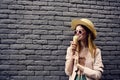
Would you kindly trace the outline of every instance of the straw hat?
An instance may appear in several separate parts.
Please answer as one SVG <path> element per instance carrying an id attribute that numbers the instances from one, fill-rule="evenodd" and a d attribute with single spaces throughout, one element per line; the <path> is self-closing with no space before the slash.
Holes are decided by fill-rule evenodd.
<path id="1" fill-rule="evenodd" d="M 94 27 L 94 25 L 89 19 L 85 18 L 80 18 L 82 19 L 73 19 L 71 22 L 71 27 L 74 31 L 76 29 L 77 25 L 80 25 L 78 24 L 83 25 L 85 26 L 91 31 L 93 40 L 96 38 L 97 33 Z"/>

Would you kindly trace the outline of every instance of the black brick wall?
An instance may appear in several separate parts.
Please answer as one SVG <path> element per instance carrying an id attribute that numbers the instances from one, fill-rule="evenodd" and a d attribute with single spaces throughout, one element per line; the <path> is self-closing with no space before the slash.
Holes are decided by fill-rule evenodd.
<path id="1" fill-rule="evenodd" d="M 102 80 L 120 80 L 120 0 L 0 0 L 0 80 L 68 80 L 68 76 L 65 75 L 64 70 L 65 57 L 66 53 L 66 49 L 69 45 L 69 41 L 72 40 L 73 32 L 70 28 L 70 21 L 74 18 L 88 18 L 93 21 L 98 32 L 98 35 L 96 40 L 95 41 L 96 44 L 101 48 L 102 52 L 104 67 L 105 65 L 104 72 L 102 78 Z"/>

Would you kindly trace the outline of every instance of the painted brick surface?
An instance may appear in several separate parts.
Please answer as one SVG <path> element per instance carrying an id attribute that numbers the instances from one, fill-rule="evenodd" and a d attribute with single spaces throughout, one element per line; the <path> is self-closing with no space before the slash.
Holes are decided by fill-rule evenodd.
<path id="1" fill-rule="evenodd" d="M 102 52 L 104 67 L 105 65 L 104 72 L 102 78 L 102 80 L 120 80 L 120 18 L 120 1 L 118 0 L 1 0 L 0 3 L 0 80 L 68 80 L 68 76 L 66 76 L 64 71 L 66 50 L 70 43 L 68 42 L 72 40 L 73 32 L 70 28 L 70 21 L 74 18 L 88 18 L 94 22 L 97 32 L 98 30 L 98 35 L 96 40 L 95 41 L 95 42 L 99 48 L 101 48 Z"/>

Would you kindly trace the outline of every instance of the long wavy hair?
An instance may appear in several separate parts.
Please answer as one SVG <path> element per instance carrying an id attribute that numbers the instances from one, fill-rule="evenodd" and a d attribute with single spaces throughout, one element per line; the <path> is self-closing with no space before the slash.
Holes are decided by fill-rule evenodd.
<path id="1" fill-rule="evenodd" d="M 90 51 L 92 59 L 93 58 L 94 58 L 96 54 L 94 53 L 96 53 L 96 49 L 97 47 L 95 43 L 94 44 L 93 36 L 92 32 L 85 26 L 83 25 L 79 25 L 81 26 L 85 29 L 87 37 L 86 35 L 86 46 L 87 46 L 89 51 Z M 81 51 L 81 45 L 79 41 L 78 45 L 77 49 L 79 50 L 77 51 Z M 78 26 L 78 25 L 77 24 L 77 26 Z"/>

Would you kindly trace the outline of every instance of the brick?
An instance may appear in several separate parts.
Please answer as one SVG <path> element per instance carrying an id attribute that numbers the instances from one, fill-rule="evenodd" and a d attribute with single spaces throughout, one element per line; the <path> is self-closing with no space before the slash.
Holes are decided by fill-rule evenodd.
<path id="1" fill-rule="evenodd" d="M 77 16 L 77 13 L 76 12 L 63 12 L 63 16 L 75 16 L 73 17 Z"/>
<path id="2" fill-rule="evenodd" d="M 6 65 L 18 65 L 18 60 L 3 60 L 2 63 Z M 10 59 L 10 58 L 9 57 L 9 59 Z"/>
<path id="3" fill-rule="evenodd" d="M 35 51 L 33 50 L 20 50 L 20 52 L 18 53 L 23 54 L 35 54 Z"/>
<path id="4" fill-rule="evenodd" d="M 0 32 L 0 34 L 7 34 L 12 33 L 16 33 L 16 30 L 14 29 L 1 29 Z"/>
<path id="5" fill-rule="evenodd" d="M 71 36 L 67 36 L 61 35 L 57 35 L 57 39 L 60 40 L 72 39 L 71 38 Z"/>
<path id="6" fill-rule="evenodd" d="M 66 52 L 62 50 L 54 50 L 56 51 L 52 51 L 52 55 L 57 55 L 55 56 L 60 55 L 64 55 Z"/>
<path id="7" fill-rule="evenodd" d="M 0 13 L 5 14 L 14 14 L 15 12 L 15 10 L 14 10 L 2 9 L 4 10 L 0 10 Z"/>
<path id="8" fill-rule="evenodd" d="M 3 39 L 2 38 L 1 43 L 6 44 L 12 44 L 16 43 L 16 40 L 14 39 Z"/>
<path id="9" fill-rule="evenodd" d="M 92 5 L 89 6 L 93 9 L 96 9 L 101 10 L 105 8 L 104 6 Z M 106 7 L 107 7 L 107 6 L 106 5 Z"/>
<path id="10" fill-rule="evenodd" d="M 24 19 L 38 20 L 39 19 L 39 15 L 24 15 Z"/>
<path id="11" fill-rule="evenodd" d="M 66 7 L 55 7 L 55 11 L 68 11 L 68 8 Z"/>
<path id="12" fill-rule="evenodd" d="M 9 70 L 9 67 L 11 66 L 7 65 L 0 65 L 0 70 Z"/>
<path id="13" fill-rule="evenodd" d="M 53 76 L 64 76 L 65 75 L 64 71 L 50 71 L 50 74 Z"/>
<path id="14" fill-rule="evenodd" d="M 67 46 L 71 45 L 70 44 L 70 41 L 66 40 L 65 39 L 62 43 L 62 45 Z M 71 38 L 71 40 L 72 40 L 72 39 Z"/>
<path id="15" fill-rule="evenodd" d="M 9 55 L 0 55 L 0 60 L 6 59 L 5 60 L 9 59 Z"/>
<path id="16" fill-rule="evenodd" d="M 51 6 L 43 6 L 39 9 L 41 10 L 48 11 L 48 10 L 53 11 L 55 10 L 55 7 Z"/>
<path id="17" fill-rule="evenodd" d="M 20 10 L 24 9 L 24 6 L 22 5 L 8 5 L 8 9 L 16 10 Z"/>
<path id="18" fill-rule="evenodd" d="M 48 31 L 46 30 L 33 30 L 33 34 L 48 34 Z"/>
<path id="19" fill-rule="evenodd" d="M 37 45 L 31 44 L 26 44 L 26 49 L 32 49 L 30 50 L 37 49 L 42 49 L 42 45 L 35 44 Z"/>
<path id="20" fill-rule="evenodd" d="M 3 39 L 7 39 L 7 34 L 0 34 L 0 38 Z"/>
<path id="21" fill-rule="evenodd" d="M 74 32 L 75 31 L 64 31 L 63 34 L 67 36 L 73 36 Z"/>
<path id="22" fill-rule="evenodd" d="M 46 40 L 33 40 L 33 44 L 43 44 L 44 45 L 48 44 L 48 41 Z"/>
<path id="23" fill-rule="evenodd" d="M 2 3 L 6 4 L 10 3 L 8 4 L 12 3 L 15 3 L 17 1 L 11 0 L 6 0 L 2 1 Z"/>
<path id="24" fill-rule="evenodd" d="M 26 29 L 22 30 L 24 29 L 20 29 L 16 31 L 18 32 L 16 33 L 21 34 L 31 34 L 32 32 L 32 30 L 24 30 Z"/>
<path id="25" fill-rule="evenodd" d="M 51 49 L 54 50 L 52 49 L 57 49 L 57 46 L 53 45 L 43 45 L 43 49 L 46 49 L 44 50 L 49 49 L 47 50 Z"/>
<path id="26" fill-rule="evenodd" d="M 34 74 L 34 72 L 32 71 L 18 71 L 18 75 L 23 76 L 33 76 Z"/>
<path id="27" fill-rule="evenodd" d="M 58 46 L 58 49 L 61 50 L 66 50 L 68 46 Z"/>
<path id="28" fill-rule="evenodd" d="M 12 76 L 12 79 L 17 80 L 27 80 L 26 76 Z"/>
<path id="29" fill-rule="evenodd" d="M 32 20 L 28 20 L 22 19 L 24 20 L 21 20 L 17 23 L 22 24 L 29 24 L 29 25 L 33 24 Z"/>
<path id="30" fill-rule="evenodd" d="M 51 66 L 47 67 L 49 66 L 44 66 L 44 70 L 47 71 L 56 71 L 60 69 L 56 66 Z"/>
<path id="31" fill-rule="evenodd" d="M 59 80 L 59 76 L 47 76 L 43 79 L 46 80 Z"/>
<path id="32" fill-rule="evenodd" d="M 26 60 L 28 59 L 24 60 L 21 60 L 17 62 L 21 65 L 34 65 L 34 60 L 28 60 L 30 59 Z"/>
<path id="33" fill-rule="evenodd" d="M 31 39 L 17 39 L 16 43 L 20 43 L 22 44 L 25 43 L 23 44 L 30 43 L 28 44 L 32 43 L 32 40 Z"/>
<path id="34" fill-rule="evenodd" d="M 17 54 L 20 52 L 17 50 L 13 50 L 7 49 L 9 50 L 1 50 L 1 54 L 7 55 L 11 55 L 10 54 L 12 55 Z"/>
<path id="35" fill-rule="evenodd" d="M 4 19 L 8 18 L 8 14 L 0 14 L 0 19 Z"/>
<path id="36" fill-rule="evenodd" d="M 44 66 L 49 66 L 50 64 L 50 62 L 48 61 L 44 61 L 40 60 L 42 61 L 35 61 L 36 66 L 37 65 Z M 39 57 L 39 59 L 40 59 L 40 58 Z"/>
<path id="37" fill-rule="evenodd" d="M 55 0 L 55 2 L 69 2 L 69 0 Z"/>
<path id="38" fill-rule="evenodd" d="M 96 1 L 83 1 L 84 4 L 92 4 L 93 5 L 97 3 Z"/>
<path id="39" fill-rule="evenodd" d="M 43 70 L 43 66 L 27 66 L 27 69 L 31 71 L 37 71 L 41 70 L 42 71 Z M 39 73 L 39 72 L 38 71 L 38 73 Z"/>
<path id="40" fill-rule="evenodd" d="M 46 39 L 51 40 L 55 40 L 56 38 L 56 36 L 54 35 L 41 35 L 41 39 L 45 40 Z"/>
<path id="41" fill-rule="evenodd" d="M 5 75 L 3 76 L 7 75 L 14 76 L 18 74 L 18 72 L 16 71 L 2 71 L 1 75 Z M 5 78 L 5 80 L 6 80 L 6 79 Z"/>
<path id="42" fill-rule="evenodd" d="M 25 39 L 32 39 L 35 40 L 35 39 L 40 39 L 39 35 L 31 35 L 31 34 L 30 35 L 28 34 L 28 35 L 25 35 Z M 37 40 L 36 41 L 37 41 Z"/>
<path id="43" fill-rule="evenodd" d="M 44 16 L 40 16 L 40 19 L 45 19 L 50 20 L 54 20 L 54 16 L 51 16 L 48 15 Z"/>
<path id="44" fill-rule="evenodd" d="M 10 65 L 9 69 L 14 71 L 21 70 L 25 70 L 26 68 L 26 66 L 24 65 Z"/>
<path id="45" fill-rule="evenodd" d="M 15 24 L 16 22 L 16 20 L 6 19 L 2 19 L 0 22 L 0 23 L 5 24 Z"/>
<path id="46" fill-rule="evenodd" d="M 18 34 L 8 34 L 8 39 L 16 39 L 23 38 L 25 36 Z"/>
<path id="47" fill-rule="evenodd" d="M 61 41 L 57 40 L 48 40 L 48 44 L 51 45 L 60 45 L 61 43 Z"/>
<path id="48" fill-rule="evenodd" d="M 23 7 L 25 8 L 23 9 L 28 10 L 39 10 L 39 6 L 38 5 L 32 6 L 34 5 L 30 6 L 32 5 L 27 5 Z"/>
<path id="49" fill-rule="evenodd" d="M 117 50 L 120 50 L 120 46 L 117 46 Z"/>
<path id="50" fill-rule="evenodd" d="M 5 9 L 9 6 L 6 4 L 1 4 L 0 7 L 1 9 Z"/>
<path id="51" fill-rule="evenodd" d="M 112 41 L 108 41 L 107 40 L 106 45 L 111 45 L 109 46 L 116 45 L 120 45 L 118 41 L 114 41 L 110 42 Z"/>
<path id="52" fill-rule="evenodd" d="M 120 32 L 119 28 L 114 28 L 113 31 L 116 32 Z"/>
<path id="53" fill-rule="evenodd" d="M 81 0 L 73 0 L 75 1 L 71 0 L 69 1 L 72 3 L 83 3 L 83 1 Z"/>
<path id="54" fill-rule="evenodd" d="M 6 24 L 0 24 L 0 28 L 3 29 L 7 29 L 8 27 L 8 25 Z"/>
<path id="55" fill-rule="evenodd" d="M 14 29 L 18 28 L 19 25 L 13 24 L 9 24 L 8 27 L 10 29 Z"/>
<path id="56" fill-rule="evenodd" d="M 106 50 L 116 50 L 116 46 L 103 46 L 103 48 L 101 49 Z"/>
<path id="57" fill-rule="evenodd" d="M 56 31 L 53 30 L 48 32 L 50 35 L 58 35 L 62 34 L 62 31 L 60 31 L 54 30 Z"/>
<path id="58" fill-rule="evenodd" d="M 48 23 L 51 25 L 58 26 L 62 26 L 63 24 L 63 22 L 61 21 L 49 21 Z"/>
<path id="59" fill-rule="evenodd" d="M 9 47 L 9 45 L 7 44 L 0 44 L 0 49 L 8 49 Z"/>
<path id="60" fill-rule="evenodd" d="M 1 75 L 0 78 L 2 80 L 9 80 L 11 78 L 4 76 L 6 75 Z"/>
<path id="61" fill-rule="evenodd" d="M 10 47 L 12 49 L 25 49 L 25 44 L 11 44 Z"/>
<path id="62" fill-rule="evenodd" d="M 34 0 L 33 5 L 44 6 L 48 5 L 47 2 L 43 1 L 39 2 L 41 1 L 35 1 Z"/>
<path id="63" fill-rule="evenodd" d="M 35 75 L 38 76 L 46 76 L 50 75 L 49 71 L 35 71 Z"/>
<path id="64" fill-rule="evenodd" d="M 17 0 L 18 4 L 25 5 L 32 5 L 32 2 L 30 1 L 20 1 L 22 0 L 18 1 Z"/>
<path id="65" fill-rule="evenodd" d="M 40 55 L 28 55 L 27 57 L 28 61 L 29 59 L 32 60 L 37 60 L 42 59 L 42 56 Z"/>
<path id="66" fill-rule="evenodd" d="M 49 55 L 51 54 L 51 50 L 36 50 L 35 53 L 36 54 Z"/>
<path id="67" fill-rule="evenodd" d="M 87 8 L 93 6 L 91 5 L 87 5 L 85 4 L 81 5 L 83 4 L 79 5 L 78 3 L 77 8 Z"/>
<path id="68" fill-rule="evenodd" d="M 26 59 L 26 56 L 24 55 L 10 55 L 10 59 L 16 59 L 21 60 L 22 59 Z"/>
<path id="69" fill-rule="evenodd" d="M 47 21 L 45 20 L 32 20 L 32 24 L 36 25 L 47 24 Z"/>
<path id="70" fill-rule="evenodd" d="M 53 66 L 63 66 L 64 64 L 65 63 L 61 60 L 58 60 L 54 61 L 50 61 L 50 64 Z"/>
<path id="71" fill-rule="evenodd" d="M 12 14 L 8 16 L 10 17 L 8 18 L 13 19 L 23 19 L 23 15 L 13 14 Z"/>
<path id="72" fill-rule="evenodd" d="M 27 80 L 43 80 L 43 76 L 27 76 Z"/>

